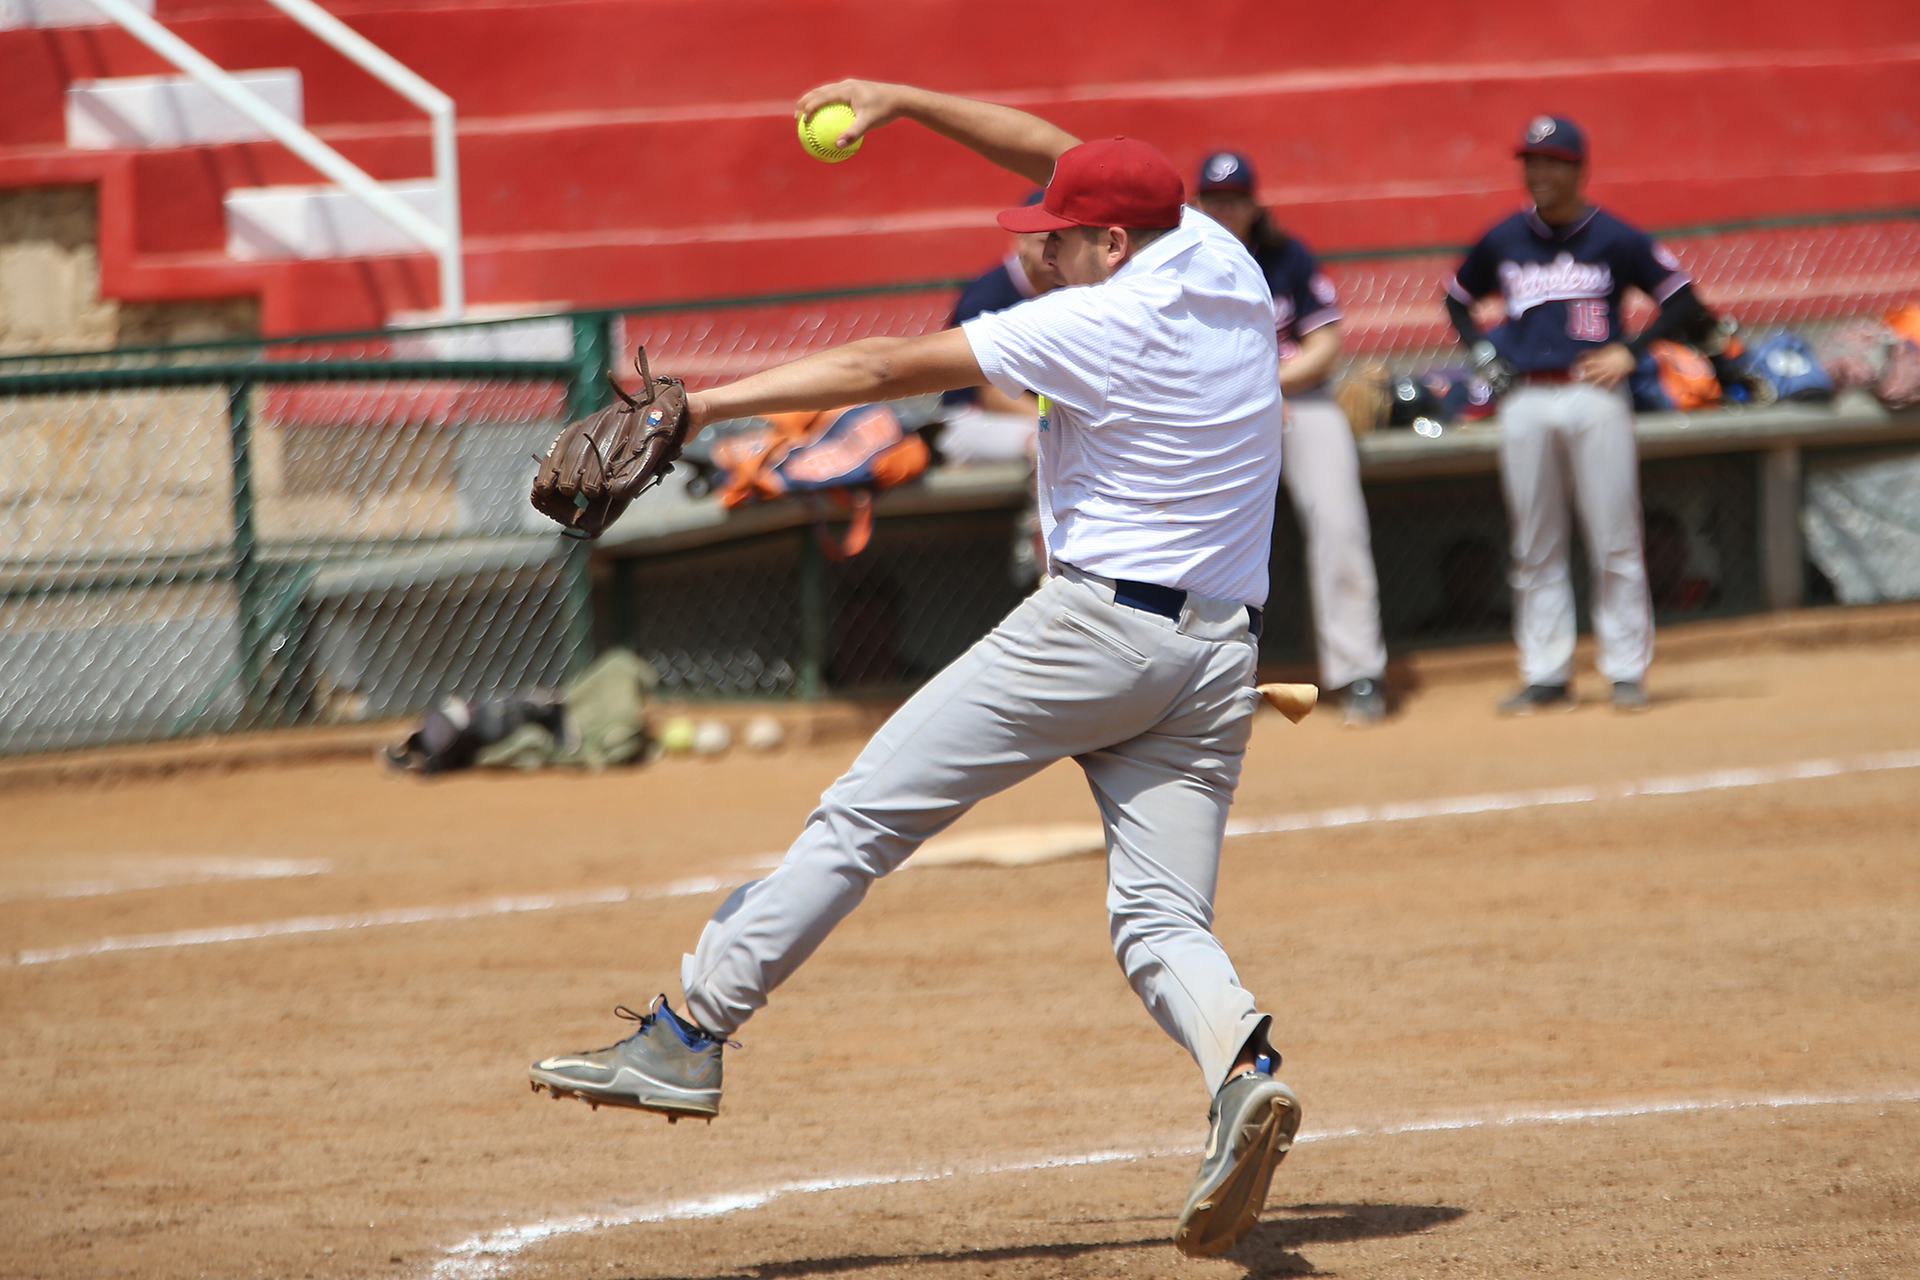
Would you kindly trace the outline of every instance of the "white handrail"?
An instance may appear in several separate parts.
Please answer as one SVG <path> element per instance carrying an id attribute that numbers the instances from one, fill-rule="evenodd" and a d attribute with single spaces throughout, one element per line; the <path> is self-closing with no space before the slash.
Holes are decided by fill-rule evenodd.
<path id="1" fill-rule="evenodd" d="M 427 113 L 431 121 L 434 173 L 438 188 L 441 221 L 448 242 L 439 248 L 442 306 L 449 318 L 460 318 L 465 304 L 454 100 L 312 0 L 268 0 L 303 27 Z"/>
<path id="2" fill-rule="evenodd" d="M 451 100 L 376 48 L 382 58 L 445 103 L 444 145 L 439 113 L 435 115 L 436 176 L 447 175 L 441 189 L 443 212 L 451 206 L 454 220 L 445 228 L 438 226 L 377 183 L 371 176 L 298 124 L 128 0 L 90 0 L 110 18 L 307 163 L 366 203 L 374 212 L 439 256 L 443 308 L 454 318 L 464 310 L 464 290 L 456 193 L 449 199 L 448 188 L 457 183 L 453 152 Z M 414 101 L 414 95 L 381 75 L 383 79 Z"/>

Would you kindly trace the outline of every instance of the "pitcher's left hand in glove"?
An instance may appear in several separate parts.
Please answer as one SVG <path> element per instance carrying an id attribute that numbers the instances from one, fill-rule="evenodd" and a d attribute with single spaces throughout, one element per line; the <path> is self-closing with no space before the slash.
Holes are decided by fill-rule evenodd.
<path id="1" fill-rule="evenodd" d="M 688 396 L 680 378 L 653 378 L 642 348 L 635 358 L 641 381 L 638 397 L 629 395 L 614 381 L 613 389 L 620 402 L 566 426 L 550 447 L 536 475 L 530 499 L 534 508 L 563 526 L 566 535 L 594 540 L 623 513 L 634 498 L 668 474 L 689 432 Z"/>

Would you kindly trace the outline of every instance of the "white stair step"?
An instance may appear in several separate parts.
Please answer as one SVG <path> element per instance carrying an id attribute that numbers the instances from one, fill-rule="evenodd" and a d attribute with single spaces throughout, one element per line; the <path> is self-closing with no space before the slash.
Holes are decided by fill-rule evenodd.
<path id="1" fill-rule="evenodd" d="M 243 260 L 317 259 L 428 252 L 424 247 L 344 189 L 328 185 L 287 185 L 231 189 L 224 198 L 228 255 Z M 433 223 L 439 223 L 439 191 L 431 179 L 379 183 Z"/>
<path id="2" fill-rule="evenodd" d="M 73 81 L 65 93 L 67 146 L 76 149 L 99 149 L 169 147 L 209 143 L 264 140 L 269 135 L 199 84 L 184 76 L 140 76 Z M 304 123 L 301 73 L 295 67 L 234 71 L 235 78 L 297 123 Z"/>
<path id="3" fill-rule="evenodd" d="M 0 29 L 90 26 L 112 25 L 112 20 L 88 0 L 0 0 Z M 154 7 L 154 0 L 133 0 L 136 6 L 151 17 Z"/>
<path id="4" fill-rule="evenodd" d="M 501 320 L 509 322 L 453 328 L 431 327 L 443 323 L 443 316 L 434 311 L 398 312 L 389 316 L 388 327 L 393 330 L 392 347 L 395 358 L 438 360 L 453 359 L 497 359 L 566 360 L 572 355 L 572 321 L 567 316 L 550 314 L 567 310 L 570 304 L 556 301 L 474 305 L 466 308 L 465 320 Z"/>

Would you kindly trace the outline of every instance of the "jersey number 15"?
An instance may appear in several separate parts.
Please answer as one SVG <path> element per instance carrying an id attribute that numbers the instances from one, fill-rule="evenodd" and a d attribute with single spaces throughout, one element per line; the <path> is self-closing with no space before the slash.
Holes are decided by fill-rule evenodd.
<path id="1" fill-rule="evenodd" d="M 1577 341 L 1604 342 L 1608 336 L 1607 308 L 1603 300 L 1580 299 L 1569 301 L 1567 331 L 1569 337 Z"/>

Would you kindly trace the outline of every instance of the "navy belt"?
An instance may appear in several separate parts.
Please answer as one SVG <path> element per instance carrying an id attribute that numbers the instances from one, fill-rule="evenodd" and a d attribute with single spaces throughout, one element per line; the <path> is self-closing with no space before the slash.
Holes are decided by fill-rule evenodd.
<path id="1" fill-rule="evenodd" d="M 1178 621 L 1184 607 L 1188 592 L 1156 584 L 1130 580 L 1114 580 L 1114 603 L 1149 612 Z M 1262 610 L 1250 605 L 1247 608 L 1250 634 L 1257 640 L 1261 634 L 1263 618 Z"/>

